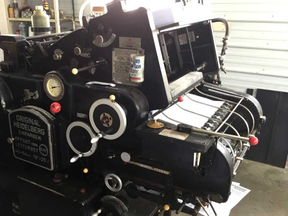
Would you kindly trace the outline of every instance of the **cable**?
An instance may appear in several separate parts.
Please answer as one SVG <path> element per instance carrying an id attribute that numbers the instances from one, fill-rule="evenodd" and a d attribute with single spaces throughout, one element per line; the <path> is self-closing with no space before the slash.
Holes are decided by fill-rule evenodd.
<path id="1" fill-rule="evenodd" d="M 212 209 L 212 210 L 215 215 L 216 216 L 217 216 L 217 214 L 212 204 L 211 200 L 207 197 L 209 203 Z"/>

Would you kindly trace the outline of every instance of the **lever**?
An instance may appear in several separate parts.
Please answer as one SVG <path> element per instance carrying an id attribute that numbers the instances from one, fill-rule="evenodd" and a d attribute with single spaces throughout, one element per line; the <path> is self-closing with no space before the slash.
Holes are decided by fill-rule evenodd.
<path id="1" fill-rule="evenodd" d="M 91 139 L 91 144 L 97 144 L 99 140 L 99 138 L 100 140 L 103 136 L 100 132 L 97 136 Z"/>
<path id="2" fill-rule="evenodd" d="M 77 161 L 79 161 L 77 160 L 83 157 L 83 154 L 78 154 L 80 155 L 77 155 L 73 157 L 70 159 L 70 163 L 75 163 Z"/>
<path id="3" fill-rule="evenodd" d="M 95 64 L 88 66 L 78 69 L 77 68 L 73 68 L 71 72 L 72 72 L 73 75 L 76 75 L 80 72 L 82 72 L 90 69 L 101 65 L 105 65 L 107 63 L 106 60 L 103 59 L 103 60 L 96 61 Z"/>

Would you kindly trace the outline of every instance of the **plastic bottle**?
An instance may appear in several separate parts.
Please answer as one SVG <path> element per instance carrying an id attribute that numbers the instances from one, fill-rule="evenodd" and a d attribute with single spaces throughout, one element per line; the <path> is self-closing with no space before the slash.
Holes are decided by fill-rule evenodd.
<path id="1" fill-rule="evenodd" d="M 35 10 L 33 16 L 31 17 L 32 23 L 32 30 L 34 33 L 34 35 L 38 35 L 49 34 L 51 33 L 50 23 L 50 19 L 48 15 L 47 15 L 45 11 L 43 11 L 43 6 L 35 6 Z"/>
<path id="2" fill-rule="evenodd" d="M 26 27 L 24 23 L 22 21 L 19 26 L 20 34 L 21 35 L 25 37 L 26 37 Z"/>
<path id="3" fill-rule="evenodd" d="M 49 2 L 47 0 L 43 0 L 42 4 L 43 3 L 44 12 L 45 11 L 48 16 L 49 14 Z"/>
<path id="4" fill-rule="evenodd" d="M 17 0 L 14 0 L 13 5 L 14 12 L 14 16 L 15 18 L 19 18 L 19 12 Z"/>

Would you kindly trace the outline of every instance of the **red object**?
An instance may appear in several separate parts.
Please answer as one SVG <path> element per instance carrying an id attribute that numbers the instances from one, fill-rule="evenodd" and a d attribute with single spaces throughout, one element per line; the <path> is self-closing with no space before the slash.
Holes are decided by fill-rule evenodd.
<path id="1" fill-rule="evenodd" d="M 184 99 L 181 95 L 179 98 L 178 96 L 178 101 L 181 102 L 185 101 L 184 100 Z"/>
<path id="2" fill-rule="evenodd" d="M 60 112 L 61 110 L 61 105 L 57 102 L 55 102 L 51 104 L 50 106 L 50 110 L 52 113 L 56 113 L 55 114 Z"/>
<path id="3" fill-rule="evenodd" d="M 252 146 L 256 146 L 259 142 L 258 138 L 254 136 L 252 136 L 249 138 L 249 142 Z"/>

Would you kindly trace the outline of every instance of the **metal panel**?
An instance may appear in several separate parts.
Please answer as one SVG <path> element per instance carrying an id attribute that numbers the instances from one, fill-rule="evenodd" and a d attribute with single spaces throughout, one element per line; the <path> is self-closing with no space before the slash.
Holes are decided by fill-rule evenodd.
<path id="1" fill-rule="evenodd" d="M 257 88 L 288 92 L 288 15 L 287 11 L 288 5 L 288 1 L 282 0 L 211 0 L 212 8 L 214 15 L 226 18 L 229 21 L 231 30 L 230 35 L 230 39 L 228 42 L 228 48 L 225 64 L 227 70 L 227 74 L 221 74 L 223 85 L 232 88 L 236 88 L 244 91 L 248 88 Z M 215 38 L 219 51 L 223 43 L 221 43 L 224 32 L 215 32 Z"/>

